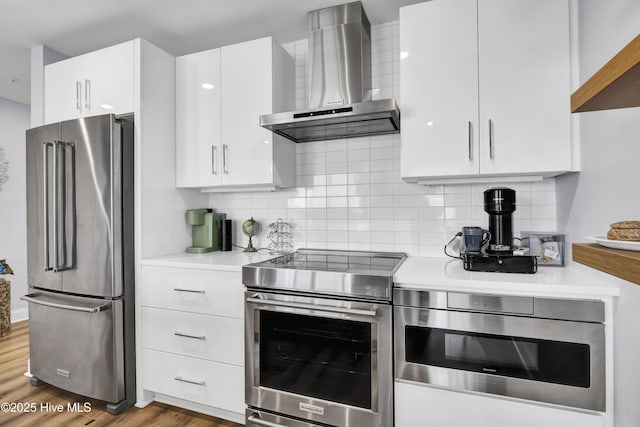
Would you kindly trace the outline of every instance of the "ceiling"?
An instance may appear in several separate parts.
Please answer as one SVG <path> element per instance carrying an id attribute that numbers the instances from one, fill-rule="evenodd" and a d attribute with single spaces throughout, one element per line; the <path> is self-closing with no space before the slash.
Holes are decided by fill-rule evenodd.
<path id="1" fill-rule="evenodd" d="M 43 45 L 68 56 L 73 56 L 139 37 L 147 40 L 176 56 L 270 35 L 283 43 L 306 38 L 306 14 L 310 11 L 348 2 L 348 0 L 107 0 L 0 0 L 0 97 L 27 104 L 30 102 L 30 47 Z M 397 20 L 399 7 L 425 0 L 361 0 L 372 24 Z"/>

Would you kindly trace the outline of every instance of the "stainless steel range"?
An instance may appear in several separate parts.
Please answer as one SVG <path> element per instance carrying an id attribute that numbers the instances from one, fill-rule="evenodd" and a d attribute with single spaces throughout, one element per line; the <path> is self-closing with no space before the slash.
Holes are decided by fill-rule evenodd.
<path id="1" fill-rule="evenodd" d="M 246 423 L 248 427 L 272 427 L 276 426 L 299 427 L 315 426 L 356 427 L 388 427 L 393 425 L 392 306 L 393 275 L 406 257 L 403 253 L 364 252 L 299 249 L 297 252 L 243 267 L 243 282 L 247 287 L 245 309 L 245 394 L 247 406 Z"/>

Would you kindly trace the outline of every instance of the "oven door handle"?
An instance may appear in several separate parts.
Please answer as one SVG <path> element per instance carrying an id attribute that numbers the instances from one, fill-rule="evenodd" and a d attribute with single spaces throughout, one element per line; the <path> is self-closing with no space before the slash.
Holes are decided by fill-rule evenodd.
<path id="1" fill-rule="evenodd" d="M 379 306 L 375 305 L 369 310 L 354 309 L 348 308 L 327 306 L 323 305 L 317 305 L 301 303 L 268 300 L 264 300 L 259 298 L 254 298 L 250 297 L 245 300 L 250 303 L 252 303 L 275 306 L 303 309 L 308 310 L 321 311 L 353 315 L 373 317 L 377 317 L 377 307 Z"/>
<path id="2" fill-rule="evenodd" d="M 283 425 L 270 422 L 270 421 L 263 420 L 259 418 L 254 414 L 253 414 L 247 418 L 247 421 L 251 422 L 256 425 L 260 426 L 269 427 L 282 427 Z"/>

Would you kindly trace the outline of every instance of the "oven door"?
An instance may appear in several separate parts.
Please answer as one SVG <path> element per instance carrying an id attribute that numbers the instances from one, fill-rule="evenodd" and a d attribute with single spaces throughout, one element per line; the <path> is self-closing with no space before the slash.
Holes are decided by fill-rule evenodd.
<path id="1" fill-rule="evenodd" d="M 395 307 L 395 357 L 396 377 L 455 389 L 484 392 L 599 411 L 605 411 L 604 324 L 596 323 L 544 319 L 528 317 L 405 307 Z"/>
<path id="2" fill-rule="evenodd" d="M 338 300 L 247 291 L 246 295 L 245 314 L 245 345 L 246 401 L 249 406 L 292 416 L 303 420 L 336 426 L 392 426 L 392 310 L 389 304 Z"/>

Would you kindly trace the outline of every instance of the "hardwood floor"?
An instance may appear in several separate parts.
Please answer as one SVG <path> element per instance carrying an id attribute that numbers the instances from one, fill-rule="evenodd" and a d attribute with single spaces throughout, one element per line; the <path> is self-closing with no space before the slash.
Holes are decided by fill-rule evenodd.
<path id="1" fill-rule="evenodd" d="M 240 427 L 240 424 L 155 402 L 142 409 L 134 407 L 115 417 L 105 411 L 105 403 L 64 391 L 48 385 L 32 386 L 28 377 L 23 375 L 26 370 L 29 354 L 28 321 L 12 324 L 12 333 L 0 339 L 0 426 L 55 426 L 89 426 L 93 427 L 106 426 L 177 426 Z M 67 404 L 79 403 L 79 410 L 86 402 L 90 403 L 90 411 L 82 412 L 73 409 L 69 412 Z M 15 412 L 6 411 L 7 403 Z M 61 412 L 53 412 L 59 408 L 63 408 Z M 25 408 L 35 411 L 25 412 Z"/>

